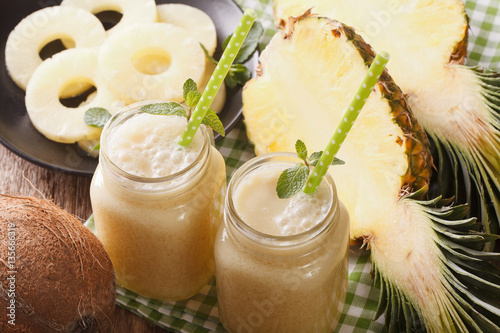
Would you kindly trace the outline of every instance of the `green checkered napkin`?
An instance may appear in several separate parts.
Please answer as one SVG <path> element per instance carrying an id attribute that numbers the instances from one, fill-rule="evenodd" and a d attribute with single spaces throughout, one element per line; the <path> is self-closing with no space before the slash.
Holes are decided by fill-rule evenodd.
<path id="1" fill-rule="evenodd" d="M 218 319 L 217 302 L 214 279 L 196 295 L 188 300 L 180 302 L 163 302 L 139 296 L 123 288 L 118 288 L 117 304 L 170 331 L 191 333 L 196 332 L 225 332 Z M 360 250 L 352 249 L 350 254 L 348 291 L 345 307 L 336 331 L 341 333 L 354 332 L 384 332 L 383 318 L 373 321 L 378 299 L 378 291 L 371 286 L 372 281 L 370 275 L 371 264 L 368 252 Z M 469 65 L 475 65 L 480 64 L 491 69 L 500 70 L 500 0 L 479 0 L 465 2 L 470 21 L 471 28 L 469 38 Z M 228 179 L 237 168 L 254 156 L 253 148 L 248 142 L 243 125 L 240 123 L 222 140 L 217 145 L 226 162 Z M 272 15 L 272 0 L 235 0 L 243 8 L 253 8 L 258 14 L 258 18 L 265 28 L 265 35 L 262 41 L 263 47 L 267 44 L 275 32 Z M 93 222 L 91 218 L 86 224 L 93 229 Z"/>

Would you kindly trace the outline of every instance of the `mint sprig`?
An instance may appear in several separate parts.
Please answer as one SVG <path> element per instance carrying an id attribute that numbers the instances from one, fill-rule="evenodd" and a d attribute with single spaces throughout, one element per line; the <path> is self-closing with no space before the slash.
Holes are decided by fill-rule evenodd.
<path id="1" fill-rule="evenodd" d="M 279 198 L 284 199 L 289 198 L 301 190 L 304 186 L 308 178 L 310 170 L 307 166 L 301 163 L 297 163 L 294 167 L 284 170 L 280 176 L 276 187 L 276 191 Z"/>
<path id="2" fill-rule="evenodd" d="M 84 114 L 84 120 L 85 124 L 94 127 L 103 128 L 107 122 L 111 117 L 111 115 L 106 109 L 99 107 L 92 107 L 94 108 L 89 108 Z"/>
<path id="3" fill-rule="evenodd" d="M 167 102 L 165 103 L 158 103 L 145 105 L 140 108 L 141 111 L 151 114 L 156 115 L 174 115 L 187 117 L 188 115 L 185 109 L 179 103 L 173 102 Z"/>
<path id="4" fill-rule="evenodd" d="M 151 114 L 160 115 L 172 115 L 183 116 L 189 119 L 191 116 L 193 108 L 197 105 L 202 95 L 198 91 L 196 82 L 190 78 L 183 84 L 183 95 L 185 103 L 188 107 L 187 112 L 185 109 L 180 103 L 175 102 L 161 103 L 149 104 L 141 107 L 140 110 Z M 210 107 L 206 113 L 202 121 L 202 123 L 208 126 L 220 134 L 224 137 L 225 133 L 224 127 L 217 115 Z"/>
<path id="5" fill-rule="evenodd" d="M 295 146 L 297 156 L 303 161 L 294 166 L 283 171 L 278 180 L 276 187 L 276 191 L 279 198 L 286 199 L 291 197 L 303 189 L 309 177 L 311 167 L 316 166 L 323 152 L 321 151 L 312 153 L 308 158 L 307 156 L 308 152 L 305 144 L 302 140 L 297 140 Z M 338 158 L 335 158 L 331 165 L 341 165 L 346 163 Z"/>
<path id="6" fill-rule="evenodd" d="M 242 64 L 248 61 L 253 54 L 258 48 L 259 41 L 264 31 L 262 25 L 257 21 L 255 21 L 247 35 L 237 55 L 226 76 L 225 81 L 226 85 L 230 88 L 234 88 L 238 85 L 242 86 L 251 78 L 251 74 L 247 67 Z M 203 44 L 200 44 L 208 60 L 217 65 L 218 61 L 211 56 Z M 231 37 L 231 35 L 224 40 L 222 45 L 222 49 L 225 49 Z"/>

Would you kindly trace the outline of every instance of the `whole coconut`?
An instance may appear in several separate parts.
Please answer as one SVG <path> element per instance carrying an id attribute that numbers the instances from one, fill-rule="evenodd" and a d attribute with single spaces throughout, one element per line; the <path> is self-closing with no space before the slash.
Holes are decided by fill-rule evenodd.
<path id="1" fill-rule="evenodd" d="M 0 195 L 0 332 L 105 332 L 110 330 L 115 306 L 115 279 L 111 262 L 101 243 L 78 219 L 50 202 L 33 197 Z"/>

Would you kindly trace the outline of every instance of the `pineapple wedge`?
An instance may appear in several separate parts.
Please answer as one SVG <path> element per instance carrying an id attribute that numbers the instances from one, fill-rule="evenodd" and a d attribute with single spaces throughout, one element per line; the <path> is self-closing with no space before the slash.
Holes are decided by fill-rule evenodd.
<path id="1" fill-rule="evenodd" d="M 296 16 L 311 8 L 313 13 L 341 21 L 355 28 L 364 39 L 377 50 L 386 50 L 392 55 L 388 67 L 389 71 L 405 94 L 417 120 L 436 144 L 441 159 L 447 159 L 450 153 L 450 163 L 455 170 L 448 171 L 440 164 L 439 178 L 449 174 L 459 175 L 462 164 L 472 177 L 477 191 L 484 203 L 492 203 L 491 207 L 484 206 L 482 210 L 485 231 L 497 234 L 500 223 L 500 74 L 464 66 L 467 54 L 468 20 L 462 0 L 398 0 L 394 1 L 376 0 L 355 1 L 341 0 L 274 0 L 274 11 L 277 24 L 285 26 L 289 16 Z M 441 179 L 442 191 L 446 191 L 449 181 Z M 458 196 L 458 187 L 452 190 Z"/>
<path id="2" fill-rule="evenodd" d="M 9 35 L 6 43 L 5 54 L 6 65 L 9 73 L 14 82 L 25 91 L 28 83 L 34 71 L 43 61 L 40 57 L 39 53 L 42 48 L 50 42 L 59 39 L 69 40 L 76 47 L 94 47 L 100 45 L 106 37 L 106 33 L 100 22 L 96 17 L 81 9 L 67 6 L 67 7 L 56 6 L 42 9 L 31 14 L 22 20 Z M 72 90 L 65 95 L 69 96 L 73 94 Z"/>
<path id="3" fill-rule="evenodd" d="M 487 261 L 500 259 L 500 254 L 476 251 L 497 236 L 477 232 L 478 224 L 474 218 L 466 219 L 467 208 L 463 206 L 449 207 L 450 202 L 440 199 L 421 201 L 428 188 L 432 163 L 429 145 L 426 136 L 413 116 L 401 91 L 386 71 L 381 77 L 338 154 L 347 164 L 331 168 L 340 198 L 347 206 L 351 219 L 351 238 L 360 239 L 371 249 L 375 282 L 381 289 L 378 314 L 386 313 L 386 322 L 390 332 L 459 332 L 474 331 L 499 332 L 500 312 L 498 301 L 500 294 L 498 271 Z M 295 140 L 301 139 L 313 150 L 323 150 L 362 81 L 374 57 L 374 52 L 352 29 L 336 21 L 320 17 L 306 15 L 290 19 L 286 30 L 276 34 L 261 55 L 257 77 L 248 82 L 243 91 L 243 112 L 249 138 L 254 143 L 257 154 L 273 151 L 293 151 Z"/>
<path id="4" fill-rule="evenodd" d="M 192 78 L 198 84 L 205 70 L 205 56 L 198 42 L 186 31 L 173 25 L 164 23 L 147 23 L 133 26 L 109 36 L 101 46 L 99 54 L 99 69 L 109 88 L 126 99 L 129 103 L 149 99 L 165 100 L 179 102 L 183 101 L 183 84 L 188 78 Z M 158 63 L 154 60 L 159 58 L 164 60 Z"/>
<path id="5" fill-rule="evenodd" d="M 97 14 L 104 11 L 115 11 L 122 14 L 120 21 L 114 26 L 111 29 L 107 30 L 107 34 L 110 35 L 127 28 L 135 24 L 150 23 L 155 22 L 157 18 L 156 5 L 155 0 L 143 0 L 139 1 L 135 0 L 63 0 L 60 5 L 64 7 L 68 6 L 81 8 L 93 14 Z"/>
<path id="6" fill-rule="evenodd" d="M 25 101 L 28 114 L 35 128 L 49 139 L 63 143 L 72 143 L 83 140 L 91 140 L 99 138 L 102 129 L 89 126 L 84 123 L 84 112 L 92 107 L 104 107 L 113 114 L 126 104 L 111 94 L 107 89 L 98 72 L 98 48 L 76 48 L 66 50 L 57 54 L 40 65 L 34 73 L 27 86 Z M 75 108 L 70 108 L 60 104 L 60 91 L 73 84 L 73 82 L 85 82 L 98 90 L 92 99 Z"/>

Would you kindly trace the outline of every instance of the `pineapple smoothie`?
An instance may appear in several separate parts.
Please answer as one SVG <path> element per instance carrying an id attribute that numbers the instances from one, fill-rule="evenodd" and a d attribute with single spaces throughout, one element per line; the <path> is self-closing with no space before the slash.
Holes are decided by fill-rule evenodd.
<path id="1" fill-rule="evenodd" d="M 215 234 L 222 216 L 225 192 L 225 166 L 222 156 L 212 145 L 213 137 L 210 131 L 203 126 L 197 131 L 190 147 L 180 147 L 176 141 L 187 125 L 187 118 L 172 115 L 168 116 L 143 113 L 137 108 L 148 103 L 142 102 L 132 105 L 112 118 L 103 130 L 99 164 L 91 184 L 91 199 L 98 239 L 102 241 L 112 261 L 118 284 L 144 296 L 165 300 L 181 300 L 191 297 L 213 276 L 214 270 L 213 250 Z"/>
<path id="2" fill-rule="evenodd" d="M 291 154 L 277 153 L 260 156 L 246 163 L 233 177 L 229 186 L 226 201 L 224 225 L 219 229 L 215 246 L 216 275 L 219 310 L 222 323 L 229 332 L 331 332 L 337 323 L 343 308 L 347 286 L 349 231 L 349 220 L 346 210 L 338 200 L 332 178 L 328 174 L 316 193 L 309 195 L 301 192 L 288 199 L 279 199 L 275 189 L 281 171 L 298 163 L 297 157 Z"/>

